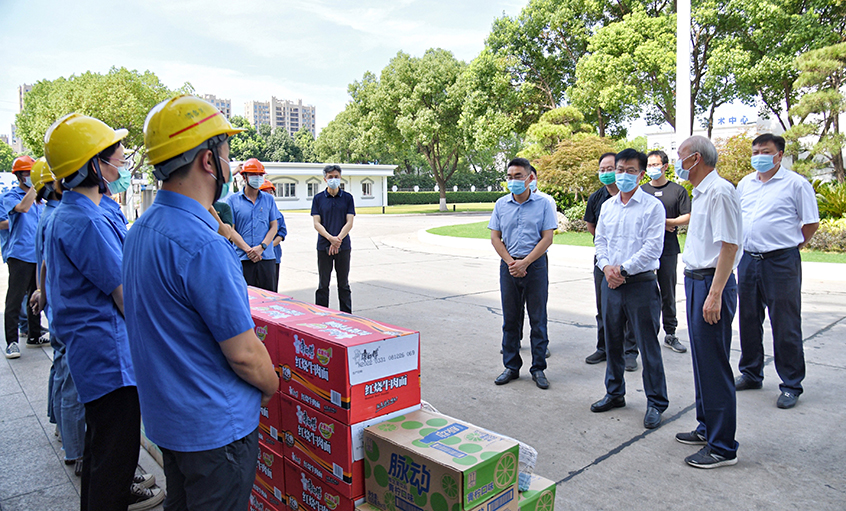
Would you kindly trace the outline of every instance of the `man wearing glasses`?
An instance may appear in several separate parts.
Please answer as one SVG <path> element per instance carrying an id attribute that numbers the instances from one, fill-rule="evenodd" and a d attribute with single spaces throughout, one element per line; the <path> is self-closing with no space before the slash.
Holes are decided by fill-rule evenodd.
<path id="1" fill-rule="evenodd" d="M 661 415 L 668 406 L 666 383 L 660 346 L 658 337 L 661 301 L 656 275 L 664 239 L 665 211 L 660 201 L 639 188 L 638 183 L 644 178 L 647 162 L 646 155 L 629 147 L 616 155 L 616 184 L 620 192 L 603 205 L 595 239 L 597 266 L 604 274 L 601 296 L 607 358 L 605 382 L 606 396 L 591 405 L 591 412 L 602 412 L 625 406 L 623 330 L 627 320 L 634 334 L 643 362 L 643 385 L 647 400 L 647 410 L 642 424 L 648 429 L 657 428 L 661 422 Z"/>

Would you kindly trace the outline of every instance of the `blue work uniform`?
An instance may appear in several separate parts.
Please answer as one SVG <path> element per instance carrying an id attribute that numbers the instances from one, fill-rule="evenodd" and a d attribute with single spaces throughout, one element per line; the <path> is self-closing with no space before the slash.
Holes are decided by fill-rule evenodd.
<path id="1" fill-rule="evenodd" d="M 287 236 L 287 229 L 284 217 L 281 212 L 278 212 L 277 221 L 277 232 L 276 237 L 280 237 L 283 241 Z M 282 253 L 281 244 L 274 246 L 274 253 L 276 260 L 277 265 L 281 264 L 281 259 Z"/>
<path id="2" fill-rule="evenodd" d="M 270 223 L 276 219 L 279 212 L 272 195 L 265 192 L 259 192 L 255 203 L 245 196 L 243 190 L 227 197 L 226 201 L 232 209 L 235 230 L 251 248 L 262 243 L 270 227 Z M 262 254 L 262 260 L 276 260 L 271 244 Z M 249 261 L 247 253 L 235 246 L 236 253 L 241 261 Z"/>
<path id="3" fill-rule="evenodd" d="M 116 201 L 106 196 L 101 197 L 100 206 L 103 210 L 106 218 L 109 223 L 115 230 L 122 242 L 124 241 L 127 233 L 127 226 L 128 222 L 119 205 Z"/>
<path id="4" fill-rule="evenodd" d="M 83 194 L 67 190 L 47 227 L 45 238 L 51 240 L 46 249 L 48 294 L 54 317 L 51 325 L 55 333 L 67 347 L 68 366 L 78 389 L 80 402 L 88 403 L 123 387 L 135 386 L 135 375 L 130 354 L 125 321 L 111 295 L 121 284 L 122 243 L 114 229 L 105 217 L 102 209 Z"/>
<path id="5" fill-rule="evenodd" d="M 7 261 L 7 251 L 6 247 L 8 242 L 9 236 L 9 229 L 7 228 L 0 231 L 0 254 L 4 263 L 8 262 Z M 9 220 L 8 214 L 4 207 L 0 207 L 0 222 Z M 0 203 L 2 203 L 4 195 L 9 192 L 7 188 L 0 197 Z"/>
<path id="6" fill-rule="evenodd" d="M 147 436 L 158 445 L 172 451 L 191 452 L 215 449 L 245 437 L 258 427 L 261 392 L 238 376 L 231 368 L 218 343 L 225 341 L 254 328 L 240 262 L 228 241 L 218 234 L 218 223 L 199 203 L 178 193 L 163 190 L 158 192 L 153 205 L 135 222 L 126 239 L 123 272 L 126 312 L 133 361 L 137 369 L 139 398 Z"/>
<path id="7" fill-rule="evenodd" d="M 36 263 L 35 238 L 36 229 L 44 206 L 34 202 L 26 213 L 14 212 L 15 207 L 20 203 L 27 193 L 19 187 L 15 187 L 3 196 L 3 209 L 9 220 L 9 237 L 4 254 L 6 258 L 15 258 L 21 261 L 32 263 Z"/>

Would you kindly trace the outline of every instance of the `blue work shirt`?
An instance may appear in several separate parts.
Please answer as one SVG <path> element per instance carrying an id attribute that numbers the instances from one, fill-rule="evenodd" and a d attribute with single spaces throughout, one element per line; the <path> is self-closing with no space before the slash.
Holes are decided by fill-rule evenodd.
<path id="1" fill-rule="evenodd" d="M 261 244 L 270 228 L 270 222 L 276 220 L 279 212 L 272 195 L 259 191 L 255 203 L 245 196 L 243 190 L 227 197 L 226 201 L 231 207 L 234 219 L 234 226 L 236 231 L 251 248 Z M 270 243 L 262 254 L 262 260 L 274 260 L 275 256 Z M 235 246 L 236 253 L 241 261 L 250 260 L 245 251 Z"/>
<path id="2" fill-rule="evenodd" d="M 287 234 L 287 230 L 285 222 L 284 217 L 280 211 L 277 218 L 278 227 L 277 234 L 275 238 L 278 237 L 282 238 L 283 242 Z M 274 254 L 276 258 L 276 263 L 281 265 L 281 261 L 282 251 L 281 244 L 273 246 Z"/>
<path id="3" fill-rule="evenodd" d="M 55 210 L 61 202 L 57 200 L 48 200 L 43 211 L 37 227 L 35 244 L 36 254 L 36 277 L 38 285 L 42 290 L 42 292 L 46 292 L 47 285 L 43 282 L 40 282 L 41 270 L 43 263 L 45 259 L 44 255 L 46 248 L 46 229 Z M 52 311 L 48 304 L 44 310 L 45 315 L 47 318 L 49 327 L 52 331 Z"/>
<path id="4" fill-rule="evenodd" d="M 320 222 L 330 235 L 337 236 L 346 223 L 346 217 L 348 214 L 355 215 L 355 210 L 354 201 L 352 195 L 340 188 L 335 196 L 330 195 L 327 190 L 320 192 L 313 197 L 311 212 L 311 216 L 320 215 Z M 317 246 L 317 251 L 328 250 L 331 245 L 329 241 L 318 233 Z M 350 236 L 346 236 L 342 241 L 340 250 L 351 250 Z"/>
<path id="5" fill-rule="evenodd" d="M 0 231 L 0 254 L 4 263 L 8 262 L 7 261 L 7 249 L 6 249 L 9 237 L 9 229 L 7 228 Z M 0 207 L 0 222 L 4 221 L 8 221 L 9 217 L 4 207 Z M 0 204 L 2 206 L 3 198 L 7 192 L 8 194 L 8 188 L 0 197 Z"/>
<path id="6" fill-rule="evenodd" d="M 489 223 L 488 228 L 502 233 L 502 239 L 511 258 L 525 258 L 532 251 L 542 238 L 542 231 L 549 230 L 554 230 L 558 227 L 556 211 L 551 202 L 533 192 L 522 205 L 515 200 L 513 194 L 506 195 L 497 200 Z"/>
<path id="7" fill-rule="evenodd" d="M 228 241 L 217 233 L 219 223 L 197 201 L 177 193 L 163 190 L 158 192 L 153 204 L 133 225 L 126 238 L 123 277 L 125 288 L 125 308 L 133 361 L 137 370 L 139 399 L 147 436 L 159 446 L 182 452 L 193 452 L 221 447 L 246 436 L 258 427 L 261 392 L 238 376 L 231 368 L 218 343 L 225 341 L 254 328 L 242 266 Z"/>
<path id="8" fill-rule="evenodd" d="M 68 364 L 82 403 L 88 403 L 120 388 L 135 385 L 135 376 L 130 353 L 125 321 L 111 295 L 121 283 L 122 244 L 100 208 L 86 196 L 72 191 L 66 191 L 45 230 L 47 267 L 48 299 L 53 310 L 52 329 L 67 347 Z M 149 268 L 151 274 L 157 269 Z"/>
<path id="9" fill-rule="evenodd" d="M 16 186 L 3 196 L 3 209 L 8 216 L 9 224 L 9 237 L 4 252 L 5 259 L 13 258 L 30 263 L 36 263 L 35 237 L 37 226 L 43 209 L 42 205 L 34 203 L 25 214 L 13 210 L 19 204 L 27 192 Z"/>
<path id="10" fill-rule="evenodd" d="M 110 225 L 114 228 L 122 243 L 125 239 L 127 232 L 127 220 L 121 209 L 119 204 L 114 200 L 106 196 L 101 196 L 100 206 L 103 210 L 105 216 Z"/>

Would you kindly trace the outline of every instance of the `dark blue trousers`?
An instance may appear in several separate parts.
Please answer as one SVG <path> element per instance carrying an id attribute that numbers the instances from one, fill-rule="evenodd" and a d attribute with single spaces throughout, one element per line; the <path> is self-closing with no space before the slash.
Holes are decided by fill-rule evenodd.
<path id="1" fill-rule="evenodd" d="M 739 369 L 748 378 L 758 383 L 763 380 L 764 357 L 763 336 L 764 308 L 768 311 L 773 334 L 775 366 L 782 383 L 779 389 L 800 395 L 803 390 L 801 383 L 805 376 L 805 366 L 801 326 L 801 258 L 798 248 L 775 257 L 762 260 L 752 258 L 747 252 L 743 254 L 738 269 L 739 322 L 741 353 Z"/>
<path id="2" fill-rule="evenodd" d="M 594 260 L 593 274 L 594 278 L 596 303 L 597 312 L 596 316 L 597 330 L 597 351 L 605 353 L 606 350 L 605 345 L 605 328 L 602 316 L 601 292 L 604 281 L 604 273 L 596 267 L 596 260 Z M 636 358 L 638 355 L 638 350 L 633 331 L 630 329 L 627 323 L 624 329 L 624 350 L 626 358 Z"/>
<path id="3" fill-rule="evenodd" d="M 522 307 L 524 296 L 531 329 L 530 337 L 532 356 L 532 363 L 530 371 L 545 370 L 547 366 L 545 355 L 548 344 L 547 325 L 548 277 L 547 256 L 544 255 L 527 267 L 527 276 L 520 278 L 511 276 L 506 263 L 501 260 L 500 277 L 501 300 L 503 313 L 502 341 L 503 363 L 506 368 L 518 371 L 522 365 L 522 359 L 519 352 L 523 311 Z"/>
<path id="4" fill-rule="evenodd" d="M 615 289 L 610 289 L 603 277 L 601 293 L 607 357 L 605 383 L 607 395 L 614 397 L 625 395 L 624 330 L 627 322 L 632 331 L 641 355 L 643 367 L 642 373 L 643 383 L 649 406 L 653 407 L 662 412 L 668 407 L 668 397 L 661 348 L 657 337 L 660 326 L 661 298 L 656 280 L 624 284 Z"/>
<path id="5" fill-rule="evenodd" d="M 686 308 L 694 377 L 695 389 L 696 416 L 698 423 L 696 431 L 707 439 L 709 447 L 718 454 L 730 458 L 734 457 L 739 444 L 735 441 L 736 423 L 736 400 L 734 380 L 730 363 L 732 324 L 737 305 L 737 285 L 733 273 L 729 278 L 721 296 L 722 303 L 720 321 L 712 326 L 704 320 L 702 309 L 713 281 L 713 276 L 708 276 L 702 281 L 685 276 Z"/>

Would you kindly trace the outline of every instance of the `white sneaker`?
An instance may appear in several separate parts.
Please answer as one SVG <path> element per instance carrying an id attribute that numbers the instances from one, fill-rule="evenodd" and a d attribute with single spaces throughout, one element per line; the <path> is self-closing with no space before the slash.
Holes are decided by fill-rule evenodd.
<path id="1" fill-rule="evenodd" d="M 154 474 L 136 474 L 133 479 L 133 483 L 146 488 L 150 488 L 155 485 L 156 481 Z"/>
<path id="2" fill-rule="evenodd" d="M 165 499 L 165 494 L 162 489 L 158 488 L 152 489 L 145 488 L 137 484 L 132 484 L 131 489 L 131 497 L 130 504 L 127 511 L 142 511 L 154 508 L 160 504 Z"/>
<path id="3" fill-rule="evenodd" d="M 50 345 L 50 338 L 49 333 L 45 333 L 37 339 L 27 340 L 26 343 L 27 348 L 39 348 Z"/>
<path id="4" fill-rule="evenodd" d="M 12 359 L 19 358 L 21 355 L 19 347 L 17 342 L 11 342 L 7 347 L 5 351 L 5 357 L 8 359 Z"/>

